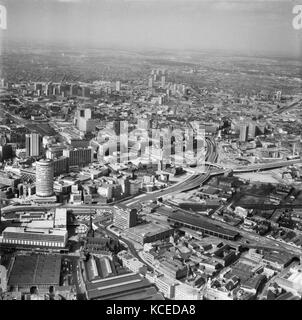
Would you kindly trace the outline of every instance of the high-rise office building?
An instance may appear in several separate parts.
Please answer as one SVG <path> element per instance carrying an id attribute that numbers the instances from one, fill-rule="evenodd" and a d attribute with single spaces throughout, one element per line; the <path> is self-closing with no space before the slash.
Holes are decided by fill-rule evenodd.
<path id="1" fill-rule="evenodd" d="M 92 119 L 90 119 L 80 118 L 78 122 L 78 128 L 81 132 L 82 131 L 86 133 L 90 133 L 93 132 L 96 128 L 96 120 Z"/>
<path id="2" fill-rule="evenodd" d="M 282 91 L 277 91 L 275 94 L 275 98 L 277 101 L 281 101 L 282 95 Z"/>
<path id="3" fill-rule="evenodd" d="M 90 97 L 90 88 L 88 87 L 82 87 L 82 96 L 88 98 Z"/>
<path id="4" fill-rule="evenodd" d="M 63 96 L 64 97 L 68 96 L 68 95 L 70 92 L 70 85 L 62 83 L 61 83 L 58 88 L 59 88 L 59 94 Z"/>
<path id="5" fill-rule="evenodd" d="M 42 137 L 37 133 L 26 134 L 26 156 L 29 157 L 37 157 L 41 155 L 42 151 Z"/>
<path id="6" fill-rule="evenodd" d="M 118 93 L 121 89 L 121 81 L 116 81 L 116 90 Z"/>
<path id="7" fill-rule="evenodd" d="M 48 96 L 53 94 L 54 85 L 53 87 L 52 83 L 48 83 L 47 85 L 46 83 L 45 90 L 45 95 Z"/>
<path id="8" fill-rule="evenodd" d="M 250 122 L 248 126 L 248 137 L 254 139 L 256 136 L 257 126 L 255 122 Z"/>
<path id="9" fill-rule="evenodd" d="M 130 209 L 130 208 L 120 205 L 115 207 L 114 208 L 114 219 L 113 221 L 115 226 L 121 229 L 128 229 L 135 226 L 137 223 L 137 210 L 135 209 Z"/>
<path id="10" fill-rule="evenodd" d="M 123 196 L 127 197 L 128 195 L 129 197 L 130 191 L 130 181 L 129 177 L 121 177 L 123 178 L 119 178 L 118 181 L 122 189 Z"/>
<path id="11" fill-rule="evenodd" d="M 34 85 L 34 89 L 35 91 L 42 90 L 42 84 L 40 83 L 35 83 Z"/>
<path id="12" fill-rule="evenodd" d="M 36 195 L 40 197 L 51 197 L 53 194 L 53 189 L 54 169 L 54 165 L 53 160 L 49 159 L 45 159 L 38 161 L 36 164 Z"/>
<path id="13" fill-rule="evenodd" d="M 248 137 L 248 125 L 246 124 L 241 124 L 240 127 L 240 135 L 239 139 L 242 143 L 243 142 L 247 141 Z"/>
<path id="14" fill-rule="evenodd" d="M 112 124 L 112 128 L 114 132 L 117 136 L 120 136 L 121 132 L 121 121 L 119 120 L 114 120 Z"/>
<path id="15" fill-rule="evenodd" d="M 164 74 L 161 78 L 161 86 L 164 87 L 165 85 L 166 76 L 165 78 Z"/>
<path id="16" fill-rule="evenodd" d="M 58 86 L 54 86 L 53 89 L 52 95 L 57 96 L 55 95 L 59 95 L 59 87 Z"/>
<path id="17" fill-rule="evenodd" d="M 70 87 L 70 96 L 77 96 L 78 94 L 78 86 L 76 84 L 72 84 Z"/>
<path id="18" fill-rule="evenodd" d="M 69 170 L 69 159 L 66 157 L 63 156 L 58 158 L 53 159 L 54 165 L 54 175 L 57 176 L 61 174 L 67 173 Z"/>
<path id="19" fill-rule="evenodd" d="M 88 147 L 90 148 L 69 149 L 67 149 L 63 150 L 63 156 L 68 158 L 69 160 L 69 166 L 84 166 L 90 164 L 92 161 L 92 148 Z"/>
<path id="20" fill-rule="evenodd" d="M 13 148 L 11 144 L 6 144 L 2 146 L 0 144 L 0 162 L 4 160 L 7 160 L 13 157 Z"/>
<path id="21" fill-rule="evenodd" d="M 92 119 L 92 110 L 89 108 L 81 108 L 77 110 L 76 123 L 77 121 L 77 128 L 81 131 L 85 132 L 85 133 L 94 131 L 96 127 L 96 120 L 94 119 Z"/>
<path id="22" fill-rule="evenodd" d="M 148 86 L 151 90 L 153 87 L 153 78 L 149 78 Z"/>
<path id="23" fill-rule="evenodd" d="M 129 183 L 130 183 L 129 192 L 131 196 L 134 195 L 138 194 L 142 185 L 141 181 L 134 180 L 130 180 Z"/>

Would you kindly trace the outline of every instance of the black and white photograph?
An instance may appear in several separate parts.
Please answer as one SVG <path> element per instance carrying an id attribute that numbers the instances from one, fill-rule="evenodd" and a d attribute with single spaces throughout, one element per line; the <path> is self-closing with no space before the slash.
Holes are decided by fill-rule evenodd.
<path id="1" fill-rule="evenodd" d="M 0 0 L 0 307 L 4 300 L 94 300 L 104 316 L 115 320 L 124 315 L 129 319 L 174 315 L 201 318 L 201 311 L 206 301 L 216 300 L 212 308 L 221 301 L 237 301 L 252 300 L 302 300 L 302 0 Z"/>

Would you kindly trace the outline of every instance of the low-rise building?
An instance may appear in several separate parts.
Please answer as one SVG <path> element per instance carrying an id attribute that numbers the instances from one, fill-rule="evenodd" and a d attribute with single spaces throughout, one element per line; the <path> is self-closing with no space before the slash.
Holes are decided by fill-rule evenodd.
<path id="1" fill-rule="evenodd" d="M 169 259 L 170 260 L 163 260 L 158 263 L 158 267 L 156 269 L 160 272 L 164 274 L 164 275 L 173 279 L 179 279 L 183 278 L 187 275 L 188 269 L 187 265 L 185 265 L 181 262 L 177 260 L 173 260 Z"/>
<path id="2" fill-rule="evenodd" d="M 44 291 L 48 292 L 50 286 L 59 286 L 60 282 L 61 261 L 61 257 L 58 255 L 38 255 L 19 255 L 15 257 L 13 263 L 11 271 L 9 276 L 8 283 L 8 287 L 18 287 L 20 291 L 29 292 L 29 289 L 34 286 L 38 288 L 41 291 L 46 290 Z"/>
<path id="3" fill-rule="evenodd" d="M 50 248 L 57 249 L 66 247 L 67 237 L 68 235 L 67 230 L 57 229 L 44 229 L 40 228 L 20 227 L 8 227 L 4 229 L 4 230 L 0 239 L 0 243 L 17 247 L 27 247 Z"/>
<path id="4" fill-rule="evenodd" d="M 118 253 L 119 260 L 120 258 L 124 267 L 128 268 L 129 270 L 133 272 L 138 273 L 145 275 L 147 271 L 147 266 L 131 254 L 126 251 L 122 251 Z"/>
<path id="5" fill-rule="evenodd" d="M 159 290 L 165 297 L 169 299 L 173 299 L 175 296 L 175 287 L 177 283 L 173 280 L 163 275 L 159 275 L 155 277 L 155 281 L 154 282 L 156 286 Z"/>
<path id="6" fill-rule="evenodd" d="M 6 266 L 0 265 L 0 293 L 2 292 L 6 292 L 7 288 L 7 269 L 4 267 Z"/>
<path id="7" fill-rule="evenodd" d="M 144 223 L 146 224 L 141 224 L 127 230 L 125 234 L 127 235 L 127 237 L 141 244 L 149 243 L 154 242 L 158 240 L 161 240 L 168 239 L 174 232 L 173 228 L 167 227 L 159 224 L 153 223 Z"/>
<path id="8" fill-rule="evenodd" d="M 190 286 L 186 284 L 179 284 L 175 286 L 175 300 L 200 300 L 201 298 L 201 294 L 199 290 Z"/>
<path id="9" fill-rule="evenodd" d="M 136 273 L 128 273 L 108 278 L 94 280 L 86 284 L 87 296 L 87 300 L 121 300 L 119 299 L 128 300 L 149 300 L 155 298 L 159 300 L 163 300 L 162 296 L 157 294 L 158 292 L 154 286 L 146 279 Z"/>
<path id="10" fill-rule="evenodd" d="M 276 278 L 276 283 L 283 289 L 296 295 L 302 295 L 302 270 L 301 266 L 297 266 L 299 267 L 291 268 L 284 276 Z"/>

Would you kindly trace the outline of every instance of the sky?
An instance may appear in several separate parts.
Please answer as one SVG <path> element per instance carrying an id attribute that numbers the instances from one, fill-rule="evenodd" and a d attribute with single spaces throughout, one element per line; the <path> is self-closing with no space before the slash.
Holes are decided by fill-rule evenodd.
<path id="1" fill-rule="evenodd" d="M 69 45 L 98 46 L 116 46 L 130 48 L 146 49 L 150 48 L 190 50 L 216 50 L 237 51 L 248 54 L 255 53 L 297 57 L 301 55 L 302 31 L 294 30 L 292 22 L 294 16 L 292 12 L 295 1 L 289 0 L 0 0 L 0 4 L 6 5 L 8 16 L 8 29 L 1 32 L 0 36 L 13 40 L 39 41 L 45 43 L 65 43 Z"/>

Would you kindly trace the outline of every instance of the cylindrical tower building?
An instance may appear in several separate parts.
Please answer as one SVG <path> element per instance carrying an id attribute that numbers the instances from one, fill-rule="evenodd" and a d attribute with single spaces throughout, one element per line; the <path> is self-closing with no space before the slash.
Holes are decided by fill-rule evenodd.
<path id="1" fill-rule="evenodd" d="M 53 190 L 54 168 L 54 164 L 52 160 L 50 159 L 44 159 L 37 162 L 36 167 L 36 195 L 40 197 L 49 197 L 53 195 Z"/>

